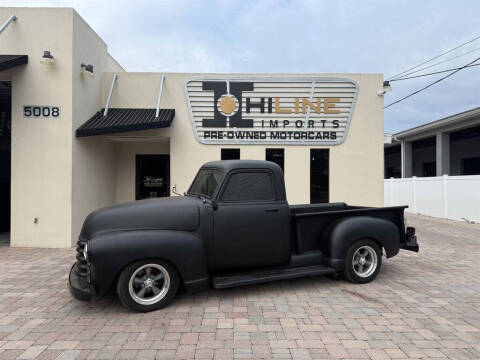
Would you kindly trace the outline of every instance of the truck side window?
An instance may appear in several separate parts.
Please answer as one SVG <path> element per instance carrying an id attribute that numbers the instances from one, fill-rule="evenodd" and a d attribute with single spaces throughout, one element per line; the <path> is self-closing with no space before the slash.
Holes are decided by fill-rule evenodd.
<path id="1" fill-rule="evenodd" d="M 243 173 L 236 173 L 231 176 L 222 196 L 222 201 L 250 201 L 269 200 L 273 200 L 273 196 L 272 177 L 270 173 L 266 172 L 247 172 Z"/>
<path id="2" fill-rule="evenodd" d="M 192 194 L 205 196 L 207 197 L 211 197 L 215 191 L 219 183 L 222 176 L 221 171 L 214 169 L 200 169 L 197 175 L 189 189 L 187 193 Z"/>

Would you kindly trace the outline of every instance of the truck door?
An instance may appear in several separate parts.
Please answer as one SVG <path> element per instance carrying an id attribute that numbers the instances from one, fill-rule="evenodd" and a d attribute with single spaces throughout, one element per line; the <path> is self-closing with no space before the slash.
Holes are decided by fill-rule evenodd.
<path id="1" fill-rule="evenodd" d="M 273 173 L 267 170 L 240 170 L 231 173 L 226 180 L 218 198 L 217 209 L 214 213 L 214 231 L 215 265 L 216 269 L 226 269 L 268 266 L 285 264 L 289 260 L 290 250 L 286 243 L 288 236 L 288 206 L 286 201 L 276 201 L 273 180 Z"/>

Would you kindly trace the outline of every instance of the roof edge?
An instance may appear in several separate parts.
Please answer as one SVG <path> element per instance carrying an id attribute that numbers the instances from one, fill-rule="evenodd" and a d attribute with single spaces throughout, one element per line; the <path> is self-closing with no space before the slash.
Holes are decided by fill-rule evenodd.
<path id="1" fill-rule="evenodd" d="M 393 134 L 393 138 L 404 138 L 410 136 L 419 134 L 425 131 L 427 131 L 442 127 L 447 125 L 466 120 L 470 119 L 476 116 L 480 116 L 480 106 L 475 108 L 471 109 L 452 115 L 424 124 L 415 127 Z"/>

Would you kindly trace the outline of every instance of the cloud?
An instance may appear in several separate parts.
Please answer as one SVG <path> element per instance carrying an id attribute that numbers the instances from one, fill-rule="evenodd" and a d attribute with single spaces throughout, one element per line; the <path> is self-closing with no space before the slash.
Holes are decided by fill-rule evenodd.
<path id="1" fill-rule="evenodd" d="M 472 38 L 480 33 L 480 0 L 426 0 L 422 1 L 366 0 L 346 0 L 339 2 L 311 0 L 204 0 L 148 1 L 114 0 L 38 0 L 34 1 L 3 1 L 2 5 L 23 6 L 73 6 L 107 43 L 111 54 L 130 71 L 227 72 L 322 72 L 365 72 L 384 73 L 390 76 Z M 395 132 L 480 105 L 479 92 L 480 66 L 461 72 L 423 92 L 390 108 L 385 111 L 385 131 Z M 385 96 L 386 104 L 426 85 L 440 76 L 392 83 L 393 91 Z M 432 71 L 462 65 L 475 58 L 476 52 L 448 63 L 431 69 Z M 480 47 L 480 40 L 459 52 Z"/>

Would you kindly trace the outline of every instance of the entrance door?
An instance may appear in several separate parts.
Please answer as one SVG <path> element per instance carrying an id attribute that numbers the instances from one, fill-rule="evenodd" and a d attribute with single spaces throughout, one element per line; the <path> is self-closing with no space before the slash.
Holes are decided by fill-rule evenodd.
<path id="1" fill-rule="evenodd" d="M 311 149 L 310 154 L 310 203 L 329 203 L 329 149 Z"/>
<path id="2" fill-rule="evenodd" d="M 136 200 L 151 198 L 166 197 L 170 195 L 169 177 L 170 161 L 170 155 L 136 155 Z"/>
<path id="3" fill-rule="evenodd" d="M 0 82 L 0 233 L 10 231 L 10 197 L 11 175 L 11 93 L 11 82 Z"/>

